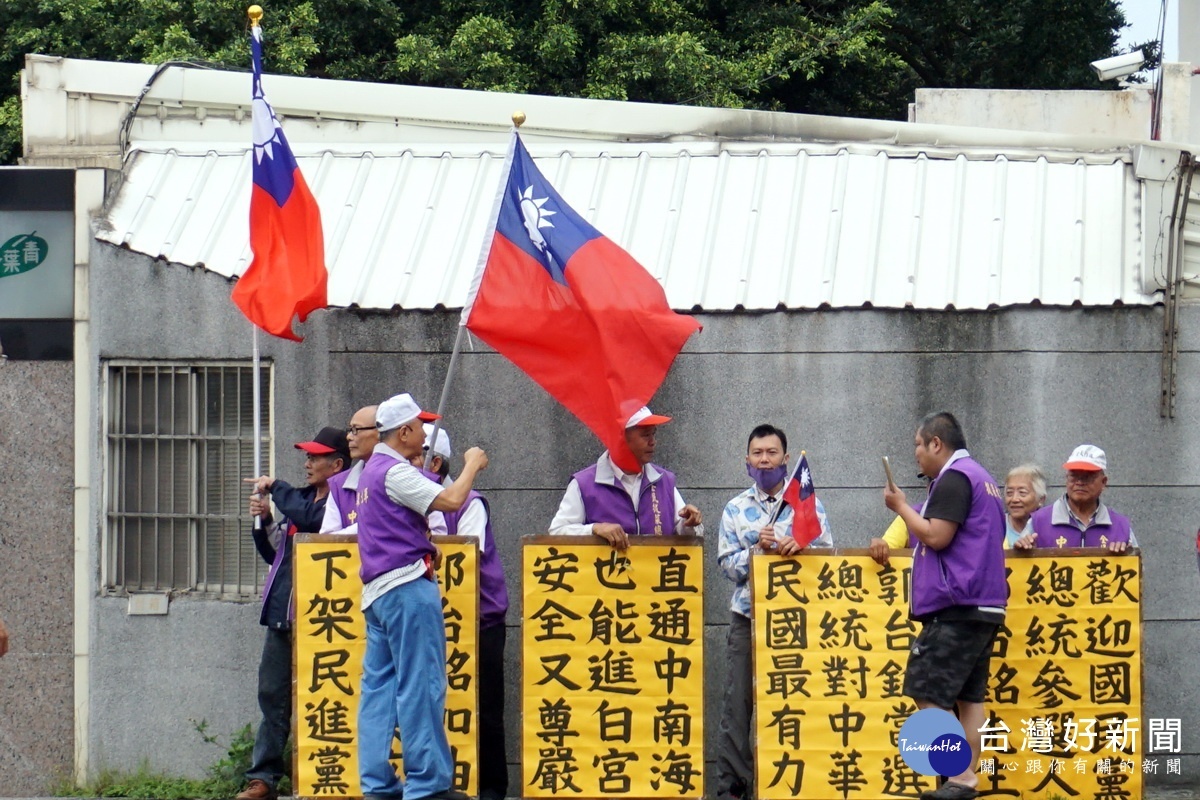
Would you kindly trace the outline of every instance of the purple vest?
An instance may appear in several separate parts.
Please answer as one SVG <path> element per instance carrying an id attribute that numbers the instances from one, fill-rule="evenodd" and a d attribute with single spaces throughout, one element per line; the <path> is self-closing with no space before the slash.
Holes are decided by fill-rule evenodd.
<path id="1" fill-rule="evenodd" d="M 358 492 L 358 544 L 361 561 L 360 577 L 364 585 L 382 574 L 411 564 L 434 552 L 434 547 L 428 538 L 428 523 L 423 514 L 395 502 L 387 495 L 385 481 L 387 472 L 401 461 L 383 453 L 375 452 L 367 463 L 359 481 Z"/>
<path id="2" fill-rule="evenodd" d="M 635 514 L 632 501 L 623 486 L 596 482 L 597 463 L 573 475 L 579 487 L 584 507 L 585 524 L 598 523 L 618 523 L 628 535 L 669 535 L 674 533 L 677 511 L 674 500 L 676 485 L 675 474 L 656 466 L 661 478 L 652 484 L 643 473 L 637 513 Z"/>
<path id="3" fill-rule="evenodd" d="M 477 499 L 482 503 L 487 519 L 484 534 L 484 547 L 480 565 L 480 627 L 485 628 L 504 623 L 508 604 L 508 596 L 503 571 L 492 528 L 490 506 L 487 499 L 472 489 L 467 500 L 457 512 L 443 512 L 447 528 L 448 535 L 457 535 L 460 519 L 470 503 Z"/>
<path id="4" fill-rule="evenodd" d="M 330 496 L 334 498 L 341 518 L 341 525 L 343 529 L 353 524 L 357 519 L 357 491 L 344 487 L 351 470 L 344 470 L 329 478 L 328 483 Z"/>
<path id="5" fill-rule="evenodd" d="M 972 492 L 970 511 L 948 546 L 938 552 L 921 543 L 914 552 L 912 578 L 912 615 L 919 618 L 953 606 L 983 606 L 1004 607 L 1007 603 L 1007 586 L 1003 545 L 1006 528 L 1001 493 L 991 475 L 969 456 L 956 461 L 947 468 L 959 472 L 969 479 Z M 940 480 L 940 476 L 930 485 L 930 496 Z"/>
<path id="6" fill-rule="evenodd" d="M 1116 541 L 1130 542 L 1131 524 L 1129 519 L 1108 509 L 1111 524 L 1092 523 L 1085 531 L 1081 531 L 1072 524 L 1056 524 L 1052 522 L 1055 503 L 1038 509 L 1032 516 L 1032 523 L 1037 536 L 1036 547 L 1043 548 L 1106 547 L 1108 543 Z"/>

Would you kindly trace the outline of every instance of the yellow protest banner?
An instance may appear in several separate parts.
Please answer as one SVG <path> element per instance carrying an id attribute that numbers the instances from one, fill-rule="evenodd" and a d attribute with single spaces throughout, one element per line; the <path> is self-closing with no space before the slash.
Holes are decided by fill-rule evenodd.
<path id="1" fill-rule="evenodd" d="M 365 624 L 360 606 L 361 590 L 357 537 L 332 534 L 297 534 L 295 538 L 295 703 L 293 720 L 295 796 L 301 798 L 361 797 L 357 753 L 358 692 L 365 641 Z M 446 726 L 454 763 L 454 789 L 476 794 L 478 753 L 477 739 L 478 543 L 473 537 L 434 537 L 444 556 L 437 577 L 442 590 L 447 642 L 447 673 Z M 399 739 L 394 740 L 393 764 L 402 769 Z"/>
<path id="2" fill-rule="evenodd" d="M 701 540 L 692 536 L 631 536 L 631 548 L 621 553 L 592 537 L 539 536 L 523 539 L 523 786 L 519 795 L 528 798 L 561 796 L 591 798 L 605 796 L 701 798 L 704 792 L 703 711 L 703 553 Z"/>
<path id="3" fill-rule="evenodd" d="M 935 778 L 919 774 L 899 756 L 898 733 L 917 706 L 901 692 L 908 653 L 921 625 L 908 619 L 910 557 L 894 555 L 887 566 L 879 566 L 861 550 L 837 550 L 797 556 L 755 555 L 751 562 L 756 693 L 756 796 L 765 799 L 914 797 L 935 786 Z M 977 764 L 983 796 L 1140 796 L 1142 783 L 1140 626 L 1141 622 L 1140 557 L 1088 550 L 1008 556 L 1010 599 L 1005 623 L 994 645 L 981 756 Z"/>

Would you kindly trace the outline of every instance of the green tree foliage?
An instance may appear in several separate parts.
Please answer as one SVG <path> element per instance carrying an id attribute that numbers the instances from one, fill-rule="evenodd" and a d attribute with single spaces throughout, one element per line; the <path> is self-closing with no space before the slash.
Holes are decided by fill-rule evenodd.
<path id="1" fill-rule="evenodd" d="M 584 97 L 902 119 L 917 87 L 1100 88 L 1086 63 L 1112 53 L 1125 19 L 1116 0 L 771 0 L 279 0 L 265 6 L 269 72 Z M 208 0 L 20 0 L 0 4 L 0 163 L 12 163 L 19 150 L 18 73 L 26 53 L 133 62 L 196 61 L 239 70 L 249 65 L 244 8 Z"/>

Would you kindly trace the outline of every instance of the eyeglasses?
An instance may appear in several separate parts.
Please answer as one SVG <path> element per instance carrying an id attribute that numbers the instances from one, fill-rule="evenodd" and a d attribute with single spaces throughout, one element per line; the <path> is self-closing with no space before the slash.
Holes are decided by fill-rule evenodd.
<path id="1" fill-rule="evenodd" d="M 1075 473 L 1067 473 L 1066 480 L 1067 484 L 1086 485 L 1093 483 L 1102 473 L 1098 471 L 1093 472 Z"/>
<path id="2" fill-rule="evenodd" d="M 373 425 L 367 426 L 360 426 L 350 425 L 347 430 L 350 435 L 358 435 L 364 432 L 369 431 L 377 430 L 377 426 Z"/>

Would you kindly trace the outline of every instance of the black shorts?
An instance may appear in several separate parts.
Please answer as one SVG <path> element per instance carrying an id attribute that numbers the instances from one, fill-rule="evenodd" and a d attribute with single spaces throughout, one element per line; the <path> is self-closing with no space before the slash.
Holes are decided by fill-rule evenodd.
<path id="1" fill-rule="evenodd" d="M 944 620 L 934 619 L 924 624 L 911 649 L 904 680 L 903 693 L 916 700 L 924 700 L 944 709 L 952 709 L 958 700 L 973 703 L 982 703 L 985 699 L 989 675 L 992 643 L 1000 627 L 995 623 L 972 620 Z"/>

